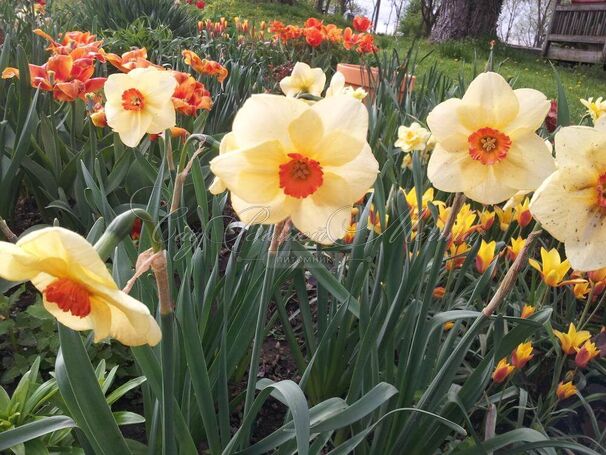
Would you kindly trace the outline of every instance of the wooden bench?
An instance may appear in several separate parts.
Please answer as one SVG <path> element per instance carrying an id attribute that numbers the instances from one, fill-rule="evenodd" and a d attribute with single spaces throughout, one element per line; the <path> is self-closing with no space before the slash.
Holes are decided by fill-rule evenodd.
<path id="1" fill-rule="evenodd" d="M 594 64 L 606 63 L 606 1 L 599 3 L 594 3 L 562 5 L 560 0 L 556 0 L 552 17 L 542 49 L 543 56 L 551 59 Z"/>

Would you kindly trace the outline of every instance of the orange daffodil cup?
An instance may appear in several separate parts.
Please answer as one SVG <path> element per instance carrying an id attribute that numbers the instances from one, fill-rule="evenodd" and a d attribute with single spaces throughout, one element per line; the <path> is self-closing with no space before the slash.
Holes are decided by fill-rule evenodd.
<path id="1" fill-rule="evenodd" d="M 578 271 L 592 271 L 606 266 L 606 124 L 602 127 L 594 128 L 579 126 L 562 128 L 555 136 L 556 159 L 558 168 L 538 189 L 531 200 L 530 209 L 533 215 L 552 236 L 565 244 L 566 255 L 573 268 Z"/>
<path id="2" fill-rule="evenodd" d="M 485 204 L 495 204 L 505 201 L 521 190 L 530 191 L 537 189 L 541 184 L 555 169 L 554 159 L 542 139 L 534 132 L 541 126 L 551 105 L 541 92 L 530 89 L 513 90 L 503 77 L 493 72 L 488 72 L 479 75 L 470 85 L 462 99 L 450 99 L 436 106 L 428 116 L 427 123 L 437 143 L 428 164 L 428 178 L 437 189 L 449 192 L 462 192 L 470 199 Z"/>
<path id="3" fill-rule="evenodd" d="M 125 74 L 114 74 L 108 77 L 104 89 L 107 100 L 105 104 L 105 113 L 108 125 L 117 133 L 124 144 L 131 147 L 136 147 L 146 133 L 157 134 L 176 125 L 175 108 L 172 101 L 172 96 L 177 86 L 177 79 L 169 72 L 150 67 L 148 68 L 137 68 Z"/>
<path id="4" fill-rule="evenodd" d="M 76 331 L 93 330 L 95 343 L 111 336 L 126 345 L 137 346 L 146 344 L 155 345 L 161 341 L 160 328 L 145 305 L 119 290 L 103 262 L 92 245 L 79 235 L 58 226 L 35 231 L 26 235 L 15 244 L 0 241 L 0 277 L 10 281 L 22 281 L 29 280 L 42 293 L 44 307 L 62 324 Z"/>
<path id="5" fill-rule="evenodd" d="M 341 95 L 328 97 L 312 105 L 300 99 L 275 95 L 260 94 L 251 96 L 237 114 L 231 132 L 222 139 L 220 154 L 210 162 L 211 170 L 217 178 L 211 187 L 211 192 L 215 193 L 229 189 L 233 207 L 243 221 L 253 224 L 274 224 L 290 218 L 294 226 L 313 240 L 322 244 L 331 244 L 344 236 L 349 225 L 352 207 L 373 185 L 378 173 L 378 164 L 366 140 L 368 125 L 368 112 L 363 104 L 351 96 Z"/>

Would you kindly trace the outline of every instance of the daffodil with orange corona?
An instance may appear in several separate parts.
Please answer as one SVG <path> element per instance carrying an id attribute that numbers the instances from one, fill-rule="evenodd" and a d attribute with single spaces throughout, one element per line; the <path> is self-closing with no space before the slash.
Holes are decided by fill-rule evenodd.
<path id="1" fill-rule="evenodd" d="M 30 281 L 42 294 L 44 307 L 62 324 L 76 331 L 93 330 L 95 343 L 110 337 L 130 346 L 154 345 L 160 342 L 161 338 L 160 328 L 146 306 L 119 289 L 93 246 L 79 235 L 60 227 L 52 227 L 38 230 L 27 234 L 15 244 L 0 241 L 0 277 L 10 281 Z"/>
<path id="2" fill-rule="evenodd" d="M 428 117 L 427 122 L 437 144 L 431 156 L 428 167 L 428 178 L 437 189 L 450 192 L 462 192 L 472 200 L 486 204 L 495 204 L 505 201 L 521 190 L 529 191 L 534 190 L 555 170 L 555 164 L 550 151 L 545 147 L 544 140 L 534 132 L 542 125 L 551 104 L 541 92 L 531 89 L 521 89 L 513 90 L 503 77 L 493 72 L 488 72 L 479 75 L 470 85 L 461 99 L 452 98 L 436 106 Z"/>

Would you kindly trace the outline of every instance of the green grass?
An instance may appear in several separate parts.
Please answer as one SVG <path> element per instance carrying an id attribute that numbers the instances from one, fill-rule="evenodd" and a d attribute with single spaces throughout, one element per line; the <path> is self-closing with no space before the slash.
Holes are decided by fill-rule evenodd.
<path id="1" fill-rule="evenodd" d="M 468 82 L 472 79 L 475 67 L 477 71 L 482 71 L 488 56 L 488 43 L 469 41 L 463 41 L 440 44 L 434 44 L 424 40 L 414 42 L 412 38 L 402 37 L 393 38 L 387 36 L 379 38 L 379 45 L 383 48 L 394 48 L 404 54 L 414 43 L 418 52 L 417 58 L 419 62 L 416 73 L 420 78 L 435 64 L 440 71 L 457 80 L 461 75 Z M 516 88 L 526 87 L 540 90 L 550 98 L 556 98 L 557 89 L 552 68 L 548 61 L 533 53 L 499 44 L 495 51 L 495 69 L 505 77 L 513 80 Z M 263 21 L 280 20 L 288 23 L 301 24 L 310 16 L 320 17 L 307 1 L 300 0 L 294 7 L 261 0 L 209 0 L 204 13 L 206 17 L 223 17 L 230 18 L 235 16 L 257 22 Z M 584 107 L 577 101 L 581 98 L 606 96 L 606 72 L 599 66 L 579 65 L 575 66 L 555 62 L 568 98 L 573 121 L 579 121 L 584 114 Z M 328 16 L 327 21 L 345 25 L 341 16 Z"/>

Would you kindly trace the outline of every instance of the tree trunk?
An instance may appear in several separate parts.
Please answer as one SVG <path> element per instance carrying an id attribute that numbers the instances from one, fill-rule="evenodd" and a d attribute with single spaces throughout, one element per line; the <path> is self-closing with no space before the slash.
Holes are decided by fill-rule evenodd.
<path id="1" fill-rule="evenodd" d="M 324 0 L 315 0 L 315 7 L 316 11 L 320 12 L 321 13 L 323 12 L 324 4 Z"/>
<path id="2" fill-rule="evenodd" d="M 471 38 L 496 37 L 496 31 L 497 23 L 502 7 L 504 0 L 443 0 L 439 13 L 431 33 L 431 40 L 437 42 L 442 42 L 450 40 L 471 37 Z"/>

